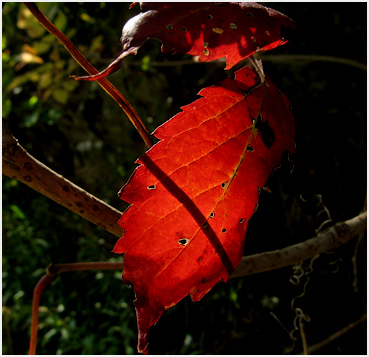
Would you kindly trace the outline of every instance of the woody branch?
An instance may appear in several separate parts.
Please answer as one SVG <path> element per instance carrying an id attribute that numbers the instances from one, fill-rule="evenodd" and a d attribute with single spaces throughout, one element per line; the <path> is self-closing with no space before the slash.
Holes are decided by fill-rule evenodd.
<path id="1" fill-rule="evenodd" d="M 61 176 L 34 158 L 18 143 L 9 130 L 6 121 L 3 124 L 3 174 L 18 180 L 56 202 L 118 237 L 122 236 L 122 230 L 117 223 L 122 213 Z M 337 224 L 313 238 L 301 243 L 277 250 L 244 257 L 230 278 L 235 278 L 267 271 L 294 264 L 313 257 L 324 252 L 335 249 L 346 243 L 361 232 L 365 231 L 367 226 L 367 215 L 366 211 L 351 219 Z M 63 271 L 62 265 L 52 272 L 56 274 Z M 115 263 L 110 268 L 119 269 L 123 268 L 123 264 L 120 266 Z M 70 266 L 67 271 L 74 270 Z M 97 264 L 94 269 L 100 269 Z"/>

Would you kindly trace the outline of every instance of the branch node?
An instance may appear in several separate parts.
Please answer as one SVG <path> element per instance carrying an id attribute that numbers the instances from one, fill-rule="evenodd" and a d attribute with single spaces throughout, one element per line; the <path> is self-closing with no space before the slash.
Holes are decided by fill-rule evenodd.
<path id="1" fill-rule="evenodd" d="M 46 270 L 46 274 L 50 277 L 55 277 L 57 275 L 57 271 L 54 264 L 52 263 L 51 263 L 47 266 Z"/>
<path id="2" fill-rule="evenodd" d="M 350 226 L 344 223 L 340 223 L 336 225 L 337 238 L 338 237 L 340 239 L 350 232 L 351 229 Z"/>

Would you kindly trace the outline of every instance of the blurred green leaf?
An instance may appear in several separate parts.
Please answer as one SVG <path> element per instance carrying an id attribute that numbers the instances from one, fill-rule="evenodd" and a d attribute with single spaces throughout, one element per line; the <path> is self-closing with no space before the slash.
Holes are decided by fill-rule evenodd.
<path id="1" fill-rule="evenodd" d="M 18 16 L 17 26 L 21 29 L 25 29 L 26 30 L 28 35 L 32 38 L 37 38 L 44 34 L 46 30 L 40 25 L 38 21 L 32 14 L 29 9 L 23 6 L 19 9 Z"/>
<path id="2" fill-rule="evenodd" d="M 150 62 L 151 58 L 150 60 L 150 55 L 147 55 L 142 58 L 142 63 L 141 68 L 143 71 L 147 71 L 149 68 Z"/>
<path id="3" fill-rule="evenodd" d="M 58 102 L 62 104 L 66 104 L 68 100 L 68 91 L 64 90 L 60 88 L 58 88 L 54 90 L 52 94 L 53 98 Z"/>
<path id="4" fill-rule="evenodd" d="M 10 209 L 12 210 L 16 217 L 17 218 L 23 220 L 25 219 L 25 215 L 21 209 L 16 205 L 10 205 Z"/>
<path id="5" fill-rule="evenodd" d="M 29 128 L 33 126 L 37 123 L 39 117 L 39 113 L 38 112 L 34 112 L 29 115 L 27 115 L 26 114 L 24 123 L 25 127 Z"/>
<path id="6" fill-rule="evenodd" d="M 67 16 L 62 12 L 58 11 L 58 14 L 56 18 L 53 22 L 56 27 L 61 31 L 63 32 L 65 28 L 67 25 L 68 19 L 67 21 Z"/>
<path id="7" fill-rule="evenodd" d="M 10 99 L 5 99 L 4 103 L 3 101 L 2 110 L 2 116 L 5 118 L 7 118 L 12 108 L 12 103 Z"/>
<path id="8" fill-rule="evenodd" d="M 58 333 L 57 329 L 53 328 L 51 329 L 46 333 L 41 341 L 41 346 L 45 346 L 53 336 L 54 336 Z"/>

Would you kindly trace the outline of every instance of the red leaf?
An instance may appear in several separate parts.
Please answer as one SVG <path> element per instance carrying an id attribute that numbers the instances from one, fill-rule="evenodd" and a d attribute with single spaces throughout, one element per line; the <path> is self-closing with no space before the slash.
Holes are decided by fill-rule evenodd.
<path id="1" fill-rule="evenodd" d="M 277 11 L 255 3 L 178 3 L 141 3 L 141 9 L 147 11 L 139 14 L 128 21 L 123 29 L 121 40 L 123 47 L 123 52 L 107 69 L 94 76 L 88 77 L 80 77 L 79 79 L 97 80 L 104 77 L 118 69 L 122 60 L 129 54 L 135 54 L 148 38 L 155 38 L 162 41 L 162 51 L 199 56 L 199 61 L 210 61 L 221 58 L 226 56 L 226 69 L 230 68 L 243 59 L 259 51 L 270 50 L 288 42 L 287 37 L 290 30 L 294 29 L 295 25 L 291 19 Z"/>
<path id="2" fill-rule="evenodd" d="M 189 105 L 183 107 L 181 112 L 153 132 L 160 141 L 137 160 L 140 165 L 120 192 L 120 197 L 131 205 L 123 215 L 119 223 L 124 229 L 124 236 L 118 240 L 114 248 L 114 253 L 124 253 L 123 281 L 133 286 L 136 296 L 135 302 L 139 334 L 138 351 L 147 353 L 148 329 L 157 322 L 164 310 L 172 306 L 189 294 L 193 301 L 198 301 L 220 280 L 226 281 L 242 258 L 247 224 L 257 205 L 260 189 L 264 186 L 269 175 L 278 164 L 284 150 L 294 153 L 294 139 L 295 127 L 288 100 L 267 77 L 265 82 L 261 84 L 258 75 L 252 70 L 246 67 L 236 72 L 235 80 L 229 79 L 200 91 L 201 98 Z"/>

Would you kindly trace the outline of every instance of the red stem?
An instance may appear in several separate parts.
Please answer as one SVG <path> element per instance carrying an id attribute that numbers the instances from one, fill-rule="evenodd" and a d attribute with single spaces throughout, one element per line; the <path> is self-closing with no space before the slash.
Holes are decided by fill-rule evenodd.
<path id="1" fill-rule="evenodd" d="M 47 273 L 40 280 L 34 289 L 33 298 L 32 314 L 31 333 L 29 351 L 29 355 L 35 355 L 36 353 L 38 331 L 38 327 L 39 315 L 38 316 L 41 295 L 47 286 L 53 282 L 57 278 L 58 274 L 65 272 L 85 270 L 95 270 L 118 269 L 123 269 L 123 263 L 97 262 L 88 262 L 84 263 L 71 263 L 51 265 L 46 269 Z"/>
<path id="2" fill-rule="evenodd" d="M 59 40 L 71 55 L 82 68 L 91 75 L 99 73 L 83 56 L 68 38 L 50 22 L 34 3 L 25 3 L 25 4 L 31 12 L 37 19 L 43 27 Z M 102 88 L 114 99 L 126 114 L 141 136 L 148 148 L 150 148 L 153 144 L 152 140 L 146 128 L 138 115 L 127 100 L 123 96 L 107 79 L 104 78 L 97 81 Z"/>
<path id="3" fill-rule="evenodd" d="M 46 287 L 54 281 L 58 276 L 51 276 L 47 274 L 40 279 L 34 290 L 33 297 L 32 315 L 31 334 L 29 351 L 29 355 L 35 355 L 36 353 L 37 340 L 38 330 L 38 326 L 39 314 L 38 316 L 39 309 L 39 305 L 41 296 Z"/>

